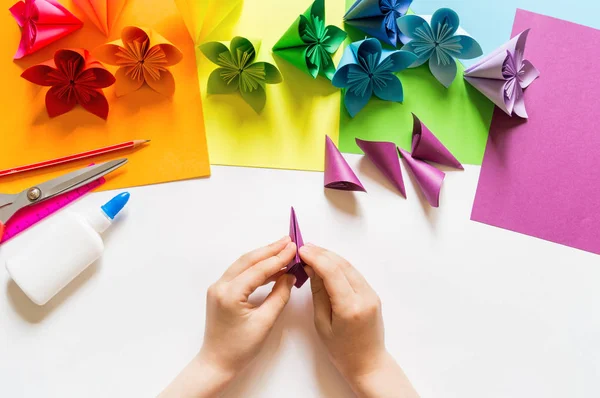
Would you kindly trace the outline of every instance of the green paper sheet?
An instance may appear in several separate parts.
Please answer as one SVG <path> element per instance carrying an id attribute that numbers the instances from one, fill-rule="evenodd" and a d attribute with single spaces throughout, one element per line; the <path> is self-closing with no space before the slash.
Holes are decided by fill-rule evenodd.
<path id="1" fill-rule="evenodd" d="M 485 148 L 494 107 L 492 102 L 464 81 L 463 76 L 464 67 L 458 62 L 457 77 L 448 90 L 438 82 L 425 65 L 414 69 L 408 69 L 398 73 L 404 89 L 404 103 L 388 102 L 373 98 L 361 112 L 351 119 L 341 100 L 340 113 L 339 149 L 343 152 L 359 154 L 363 153 L 354 141 L 357 137 L 365 140 L 392 141 L 410 152 L 413 122 L 412 113 L 418 116 L 421 120 L 455 156 L 463 164 L 481 165 Z M 350 36 L 345 45 L 364 38 L 365 34 L 347 25 L 344 27 Z M 354 1 L 346 0 L 346 10 Z"/>

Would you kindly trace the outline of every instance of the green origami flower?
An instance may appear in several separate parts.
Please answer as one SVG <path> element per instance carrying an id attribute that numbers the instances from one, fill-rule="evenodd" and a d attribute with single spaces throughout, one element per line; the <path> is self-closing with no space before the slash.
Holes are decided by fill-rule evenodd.
<path id="1" fill-rule="evenodd" d="M 316 0 L 304 14 L 300 15 L 275 45 L 272 50 L 282 58 L 308 73 L 315 79 L 319 74 L 331 80 L 336 69 L 331 56 L 335 53 L 345 39 L 347 35 L 344 31 L 333 25 L 325 26 L 325 9 L 324 0 Z"/>
<path id="2" fill-rule="evenodd" d="M 201 45 L 200 49 L 207 58 L 220 67 L 213 71 L 209 77 L 207 87 L 207 94 L 231 94 L 239 91 L 243 99 L 259 114 L 264 107 L 266 102 L 265 84 L 276 84 L 282 82 L 282 77 L 276 66 L 266 62 L 255 62 L 256 52 L 254 45 L 244 37 L 233 37 L 229 49 L 223 44 L 219 42 L 209 42 Z"/>

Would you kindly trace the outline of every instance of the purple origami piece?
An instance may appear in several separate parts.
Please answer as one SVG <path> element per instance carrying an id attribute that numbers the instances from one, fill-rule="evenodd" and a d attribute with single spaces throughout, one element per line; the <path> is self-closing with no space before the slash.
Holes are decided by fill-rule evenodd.
<path id="1" fill-rule="evenodd" d="M 463 170 L 464 169 L 462 165 L 428 128 L 420 121 L 416 115 L 412 114 L 413 118 L 412 154 L 414 158 L 452 167 Z"/>
<path id="2" fill-rule="evenodd" d="M 324 183 L 326 188 L 348 191 L 360 191 L 367 192 L 363 186 L 338 149 L 330 138 L 326 135 L 325 154 L 325 160 Z"/>
<path id="3" fill-rule="evenodd" d="M 406 193 L 401 170 L 399 158 L 395 143 L 387 142 L 367 141 L 356 138 L 356 142 L 357 144 L 365 154 L 375 165 L 390 181 L 398 189 L 402 195 L 406 198 Z"/>
<path id="4" fill-rule="evenodd" d="M 405 161 L 408 167 L 414 176 L 418 184 L 426 199 L 432 207 L 439 207 L 439 197 L 442 184 L 446 174 L 433 166 L 423 161 L 416 159 L 408 152 L 398 147 L 398 150 Z"/>
<path id="5" fill-rule="evenodd" d="M 300 288 L 308 279 L 308 276 L 304 269 L 305 264 L 300 257 L 299 253 L 299 249 L 304 245 L 302 237 L 296 216 L 294 208 L 292 206 L 291 210 L 290 223 L 290 230 L 289 235 L 291 239 L 297 246 L 296 253 L 294 258 L 287 267 L 287 273 L 290 273 L 296 275 L 296 280 L 295 284 L 296 288 Z"/>
<path id="6" fill-rule="evenodd" d="M 527 29 L 516 36 L 475 65 L 465 70 L 464 76 L 467 81 L 510 116 L 515 114 L 523 118 L 528 118 L 525 106 L 524 97 L 524 91 L 535 79 L 539 77 L 540 73 L 529 61 L 524 59 L 524 51 L 529 29 Z"/>
<path id="7" fill-rule="evenodd" d="M 395 47 L 402 43 L 406 43 L 410 39 L 401 33 L 396 20 L 405 15 L 408 10 L 412 0 L 357 0 L 348 10 L 343 19 L 347 24 L 356 28 L 371 36 L 375 37 L 383 42 Z"/>

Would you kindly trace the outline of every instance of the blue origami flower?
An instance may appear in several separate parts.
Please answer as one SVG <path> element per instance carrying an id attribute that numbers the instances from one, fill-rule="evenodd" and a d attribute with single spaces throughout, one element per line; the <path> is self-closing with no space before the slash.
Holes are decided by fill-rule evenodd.
<path id="1" fill-rule="evenodd" d="M 394 51 L 382 49 L 381 43 L 376 39 L 371 38 L 350 44 L 345 51 L 332 80 L 332 84 L 339 88 L 345 88 L 344 104 L 349 113 L 353 117 L 366 105 L 373 94 L 382 100 L 398 102 L 403 102 L 403 89 L 399 78 L 394 74 L 409 67 L 416 60 L 416 56 L 410 52 L 398 50 Z"/>
<path id="2" fill-rule="evenodd" d="M 457 68 L 454 58 L 465 59 L 477 58 L 483 54 L 481 47 L 473 38 L 465 35 L 454 35 L 459 27 L 459 16 L 452 10 L 445 7 L 436 11 L 431 18 L 431 23 L 416 15 L 406 15 L 397 20 L 398 25 L 403 34 L 411 40 L 401 48 L 414 53 L 418 58 L 411 68 L 419 66 L 428 61 L 430 70 L 437 80 L 446 87 L 450 86 L 456 76 Z"/>
<path id="3" fill-rule="evenodd" d="M 406 36 L 402 35 L 396 21 L 400 17 L 406 14 L 413 0 L 356 0 L 344 16 L 344 21 L 349 25 L 361 30 L 365 33 L 378 39 L 394 47 L 409 40 Z"/>

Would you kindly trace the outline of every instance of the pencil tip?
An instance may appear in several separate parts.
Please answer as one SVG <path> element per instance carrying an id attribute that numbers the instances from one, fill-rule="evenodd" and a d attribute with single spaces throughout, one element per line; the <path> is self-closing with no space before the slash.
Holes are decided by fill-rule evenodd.
<path id="1" fill-rule="evenodd" d="M 151 140 L 147 139 L 149 140 L 144 140 L 143 142 L 144 144 L 147 143 L 151 142 Z"/>

